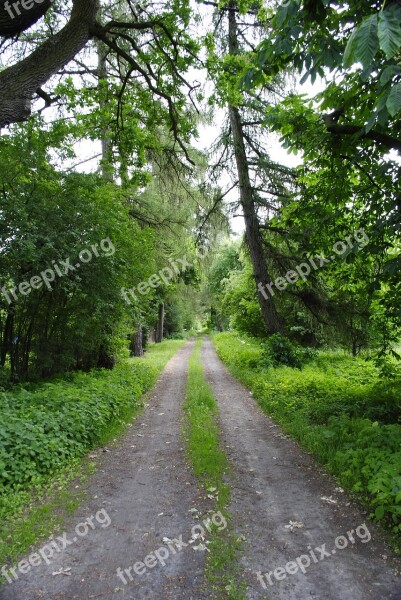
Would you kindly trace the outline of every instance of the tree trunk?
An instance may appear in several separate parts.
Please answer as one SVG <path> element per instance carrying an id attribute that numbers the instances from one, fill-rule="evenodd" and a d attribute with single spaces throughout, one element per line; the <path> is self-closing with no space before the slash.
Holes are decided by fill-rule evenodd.
<path id="1" fill-rule="evenodd" d="M 49 38 L 27 57 L 14 65 L 0 72 L 0 128 L 15 122 L 21 122 L 28 118 L 31 112 L 31 103 L 37 89 L 43 85 L 56 73 L 75 57 L 78 52 L 85 46 L 91 37 L 99 7 L 98 0 L 74 0 L 73 7 L 70 20 L 59 32 Z"/>
<path id="2" fill-rule="evenodd" d="M 9 311 L 7 314 L 1 347 L 1 352 L 0 363 L 3 368 L 5 365 L 8 353 L 10 353 L 12 348 L 12 344 L 14 321 L 14 315 L 12 311 Z"/>
<path id="3" fill-rule="evenodd" d="M 144 355 L 143 342 L 143 328 L 142 324 L 139 324 L 135 333 L 132 337 L 132 344 L 131 348 L 133 356 L 139 357 Z"/>
<path id="4" fill-rule="evenodd" d="M 158 320 L 156 329 L 155 342 L 160 344 L 163 340 L 164 326 L 164 303 L 160 303 L 159 305 L 158 316 Z"/>
<path id="5" fill-rule="evenodd" d="M 271 281 L 268 271 L 259 226 L 254 197 L 254 191 L 251 183 L 244 139 L 242 123 L 238 108 L 229 104 L 229 117 L 239 183 L 240 201 L 244 214 L 246 239 L 250 254 L 260 307 L 266 328 L 269 333 L 276 333 L 282 330 L 278 315 L 272 298 L 267 295 L 266 287 Z M 232 9 L 229 13 L 229 52 L 232 56 L 238 53 L 236 14 Z"/>

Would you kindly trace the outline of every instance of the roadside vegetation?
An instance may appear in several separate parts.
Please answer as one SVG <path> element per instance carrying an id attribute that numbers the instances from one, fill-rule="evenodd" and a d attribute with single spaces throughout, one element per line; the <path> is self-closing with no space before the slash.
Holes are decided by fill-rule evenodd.
<path id="1" fill-rule="evenodd" d="M 213 339 L 219 356 L 235 376 L 250 389 L 264 411 L 283 427 L 285 432 L 294 436 L 335 476 L 341 485 L 357 494 L 369 507 L 372 517 L 383 522 L 398 538 L 401 530 L 401 422 L 400 375 L 391 379 L 383 379 L 379 370 L 371 361 L 361 357 L 352 357 L 342 351 L 306 351 L 289 342 L 287 338 L 273 336 L 265 340 L 233 332 L 217 333 Z"/>
<path id="2" fill-rule="evenodd" d="M 206 576 L 212 585 L 215 598 L 225 598 L 229 600 L 244 600 L 243 584 L 239 583 L 238 562 L 241 543 L 241 539 L 237 538 L 230 525 L 231 516 L 227 508 L 230 497 L 230 489 L 225 479 L 229 468 L 227 457 L 220 445 L 219 434 L 219 428 L 216 420 L 218 416 L 218 407 L 210 386 L 205 379 L 200 355 L 203 338 L 198 338 L 192 355 L 189 362 L 189 370 L 186 393 L 184 434 L 187 440 L 187 449 L 189 458 L 195 474 L 203 486 L 205 495 L 216 503 L 213 512 L 220 511 L 224 516 L 228 525 L 226 529 L 219 531 L 212 529 L 206 552 Z"/>
<path id="3" fill-rule="evenodd" d="M 84 477 L 93 470 L 90 460 L 82 458 L 92 449 L 111 442 L 144 407 L 142 396 L 155 382 L 167 362 L 184 342 L 183 340 L 169 340 L 159 344 L 151 345 L 146 357 L 127 359 L 112 370 L 97 370 L 87 373 L 77 373 L 46 383 L 21 386 L 0 394 L 0 414 L 4 415 L 0 429 L 0 565 L 24 552 L 38 538 L 50 533 L 62 519 L 62 515 L 76 508 L 79 499 L 68 491 L 68 484 L 74 477 Z"/>

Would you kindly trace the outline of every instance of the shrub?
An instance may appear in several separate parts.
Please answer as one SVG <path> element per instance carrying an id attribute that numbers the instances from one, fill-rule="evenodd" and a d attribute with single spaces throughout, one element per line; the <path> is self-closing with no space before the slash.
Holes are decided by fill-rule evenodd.
<path id="1" fill-rule="evenodd" d="M 300 369 L 303 364 L 311 360 L 317 356 L 317 351 L 312 348 L 304 348 L 299 345 L 294 343 L 288 338 L 280 334 L 272 334 L 264 344 L 264 348 L 262 353 L 261 362 L 262 366 L 270 367 L 271 366 L 277 367 L 282 365 Z"/>
<path id="2" fill-rule="evenodd" d="M 274 366 L 284 365 L 299 368 L 301 367 L 301 363 L 299 359 L 297 349 L 288 338 L 279 334 L 275 334 L 268 337 L 263 355 L 264 360 L 268 363 L 270 358 L 270 360 Z"/>
<path id="3" fill-rule="evenodd" d="M 17 390 L 0 393 L 0 411 L 2 418 L 0 429 L 0 493 L 21 490 L 40 483 L 71 461 L 83 455 L 91 448 L 102 442 L 112 428 L 117 428 L 129 419 L 140 405 L 140 397 L 154 382 L 168 359 L 183 342 L 169 341 L 154 346 L 149 356 L 138 359 L 129 359 L 112 370 L 99 370 L 86 373 L 75 373 L 51 382 L 38 385 L 31 384 Z"/>

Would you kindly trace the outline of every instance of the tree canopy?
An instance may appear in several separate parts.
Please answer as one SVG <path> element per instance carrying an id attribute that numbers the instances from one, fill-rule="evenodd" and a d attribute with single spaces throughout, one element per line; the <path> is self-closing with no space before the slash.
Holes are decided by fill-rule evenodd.
<path id="1" fill-rule="evenodd" d="M 273 5 L 256 2 L 193 5 L 185 0 L 165 0 L 141 6 L 128 0 L 104 2 L 75 0 L 66 4 L 56 1 L 19 7 L 3 2 L 0 21 L 1 95 L 0 104 L 2 183 L 2 364 L 21 376 L 113 364 L 117 353 L 130 341 L 132 351 L 140 350 L 148 335 L 174 335 L 202 322 L 221 327 L 233 326 L 260 335 L 279 333 L 318 345 L 332 339 L 356 353 L 373 345 L 383 356 L 394 351 L 401 319 L 397 298 L 401 284 L 399 273 L 401 106 L 401 6 L 396 0 L 379 7 L 370 2 L 338 4 L 292 0 Z M 19 285 L 108 238 L 116 249 L 112 257 L 101 256 L 47 285 L 21 295 Z M 229 234 L 229 217 L 240 213 L 244 219 L 244 243 L 226 241 L 219 247 L 218 236 Z M 198 133 L 217 110 L 216 140 L 199 151 Z M 299 156 L 296 168 L 280 163 L 271 147 L 276 135 L 285 149 Z M 304 93 L 302 86 L 318 82 L 321 91 Z M 82 145 L 91 150 L 89 158 L 80 157 Z M 163 269 L 173 275 L 160 280 Z"/>

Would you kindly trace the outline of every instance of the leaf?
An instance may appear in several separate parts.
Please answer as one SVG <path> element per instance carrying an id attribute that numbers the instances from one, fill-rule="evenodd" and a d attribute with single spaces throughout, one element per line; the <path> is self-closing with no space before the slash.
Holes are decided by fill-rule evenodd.
<path id="1" fill-rule="evenodd" d="M 379 13 L 378 28 L 378 36 L 380 47 L 385 53 L 387 59 L 392 58 L 401 46 L 401 7 L 396 4 L 391 4 L 389 7 Z"/>
<path id="2" fill-rule="evenodd" d="M 308 71 L 307 70 L 303 76 L 300 81 L 300 85 L 303 85 L 307 80 L 311 74 L 309 70 Z"/>
<path id="3" fill-rule="evenodd" d="M 376 122 L 377 114 L 375 111 L 370 117 L 368 122 L 364 128 L 366 133 L 367 133 L 371 130 L 375 123 Z"/>
<path id="4" fill-rule="evenodd" d="M 378 23 L 377 15 L 375 14 L 365 19 L 354 31 L 349 38 L 344 54 L 344 65 L 348 67 L 357 62 L 363 63 L 362 64 L 365 69 L 370 65 L 379 48 L 378 31 L 377 33 Z"/>
<path id="5" fill-rule="evenodd" d="M 385 513 L 385 509 L 383 505 L 379 505 L 375 510 L 375 517 L 379 520 L 383 518 Z"/>
<path id="6" fill-rule="evenodd" d="M 387 109 L 390 115 L 393 117 L 401 110 L 401 82 L 393 86 L 388 96 L 386 104 Z"/>
<path id="7" fill-rule="evenodd" d="M 380 84 L 384 86 L 385 85 L 396 75 L 400 74 L 400 69 L 395 65 L 390 65 L 386 67 L 385 67 L 380 76 Z"/>
<path id="8" fill-rule="evenodd" d="M 242 79 L 241 82 L 241 87 L 243 87 L 247 91 L 251 89 L 255 76 L 256 72 L 256 68 L 250 68 L 246 73 Z"/>

